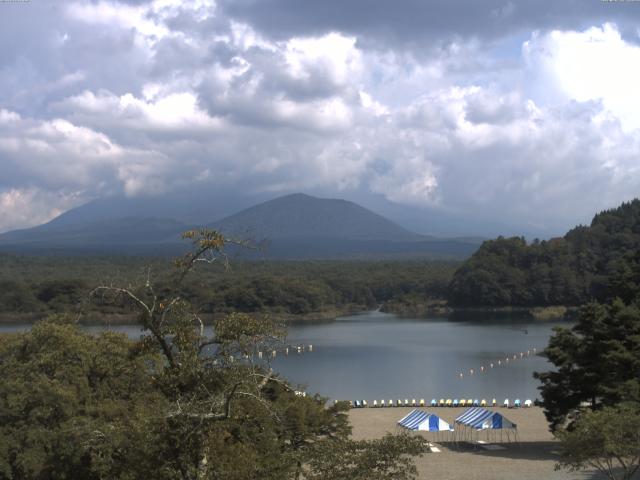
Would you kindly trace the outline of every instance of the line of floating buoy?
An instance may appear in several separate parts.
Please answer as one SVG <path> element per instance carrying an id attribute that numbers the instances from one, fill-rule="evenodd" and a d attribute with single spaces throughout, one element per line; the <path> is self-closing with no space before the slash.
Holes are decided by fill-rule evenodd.
<path id="1" fill-rule="evenodd" d="M 494 362 L 490 362 L 487 369 L 485 365 L 481 365 L 479 369 L 480 373 L 484 373 L 490 369 L 494 369 L 495 366 L 502 366 L 503 364 L 508 365 L 510 361 L 521 359 L 536 353 L 537 349 L 533 347 L 527 350 L 519 352 L 512 355 L 510 354 L 505 357 L 504 360 L 500 359 Z M 477 371 L 476 369 L 469 369 L 468 374 L 469 376 L 473 376 Z M 459 372 L 457 376 L 461 379 L 465 378 L 464 377 L 464 372 Z"/>
<path id="2" fill-rule="evenodd" d="M 305 351 L 309 352 L 313 352 L 313 345 L 309 344 L 308 346 L 303 345 L 289 346 L 285 347 L 281 352 L 284 352 L 284 355 L 288 356 L 290 352 L 290 349 L 293 349 L 296 353 L 301 354 L 305 352 Z M 257 354 L 260 359 L 264 358 L 265 353 L 272 358 L 276 358 L 278 350 L 273 350 L 269 352 L 258 351 Z M 248 355 L 245 355 L 245 358 L 248 358 Z"/>

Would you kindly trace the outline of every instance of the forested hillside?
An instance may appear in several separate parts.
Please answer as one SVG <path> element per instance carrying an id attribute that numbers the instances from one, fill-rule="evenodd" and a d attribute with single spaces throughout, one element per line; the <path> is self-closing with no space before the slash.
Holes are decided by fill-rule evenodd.
<path id="1" fill-rule="evenodd" d="M 615 272 L 625 271 L 629 260 L 640 250 L 640 200 L 635 199 L 618 207 L 595 215 L 590 226 L 578 226 L 567 233 L 564 237 L 543 241 L 535 241 L 529 244 L 522 238 L 502 238 L 484 242 L 480 249 L 457 270 L 450 285 L 448 294 L 449 302 L 455 306 L 523 306 L 580 305 L 592 299 L 601 299 L 607 296 L 608 283 L 607 278 Z"/>
<path id="2" fill-rule="evenodd" d="M 312 262 L 245 262 L 233 261 L 230 269 L 226 270 L 220 265 L 198 265 L 198 277 L 184 283 L 184 295 L 204 313 L 217 313 L 234 311 L 279 314 L 286 316 L 314 315 L 331 317 L 344 312 L 374 308 L 379 304 L 411 294 L 424 298 L 443 298 L 458 263 L 417 261 L 397 262 L 346 262 L 334 261 Z M 132 257 L 36 257 L 0 255 L 0 318 L 11 320 L 16 315 L 41 317 L 51 313 L 70 312 L 128 313 L 129 305 L 101 305 L 99 301 L 88 302 L 90 291 L 97 286 L 110 284 L 144 286 L 149 267 L 161 286 L 170 282 L 171 263 L 165 259 L 154 260 Z"/>

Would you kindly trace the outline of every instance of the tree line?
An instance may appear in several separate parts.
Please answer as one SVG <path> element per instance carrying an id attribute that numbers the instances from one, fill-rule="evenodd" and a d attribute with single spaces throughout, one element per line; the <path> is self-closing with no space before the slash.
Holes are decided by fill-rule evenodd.
<path id="1" fill-rule="evenodd" d="M 203 265 L 197 278 L 188 278 L 181 286 L 183 295 L 203 313 L 255 312 L 292 315 L 303 315 L 352 309 L 356 310 L 371 309 L 383 303 L 413 295 L 422 298 L 443 298 L 458 263 L 417 261 L 381 262 L 300 261 L 296 262 L 232 262 L 229 270 L 217 265 Z M 121 284 L 140 285 L 150 270 L 157 279 L 158 288 L 168 288 L 172 281 L 170 269 L 159 259 L 148 265 L 147 260 L 123 257 L 101 258 L 49 258 L 2 256 L 0 260 L 0 312 L 13 312 L 45 314 L 84 310 L 106 313 L 126 313 L 132 311 L 127 301 L 119 304 L 86 303 L 87 293 L 100 284 Z"/>
<path id="2" fill-rule="evenodd" d="M 589 226 L 578 226 L 567 233 L 564 237 L 543 241 L 535 240 L 529 244 L 523 237 L 500 238 L 483 243 L 479 250 L 456 271 L 448 290 L 448 301 L 455 306 L 545 306 L 554 305 L 577 306 L 593 300 L 605 300 L 610 294 L 608 276 L 625 268 L 626 259 L 640 249 L 640 200 L 635 199 L 618 207 L 595 215 Z"/>

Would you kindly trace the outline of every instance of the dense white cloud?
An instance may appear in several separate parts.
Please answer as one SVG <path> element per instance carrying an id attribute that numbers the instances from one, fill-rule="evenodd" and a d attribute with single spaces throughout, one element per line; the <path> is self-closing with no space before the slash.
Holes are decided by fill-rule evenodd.
<path id="1" fill-rule="evenodd" d="M 580 102 L 592 100 L 602 100 L 603 105 L 621 120 L 626 130 L 640 128 L 640 115 L 638 111 L 640 104 L 640 46 L 625 42 L 615 25 L 606 24 L 579 32 L 573 31 L 553 31 L 543 36 L 535 35 L 533 39 L 524 44 L 524 52 L 530 67 L 544 77 L 546 87 L 552 86 L 565 99 L 573 99 Z"/>
<path id="2" fill-rule="evenodd" d="M 21 189 L 11 189 L 4 191 L 0 190 L 0 231 L 10 228 L 17 229 L 31 226 L 45 222 L 69 209 L 76 206 L 87 199 L 75 192 L 55 191 L 57 192 L 44 191 L 32 187 Z"/>
<path id="3" fill-rule="evenodd" d="M 640 50 L 613 22 L 586 28 L 542 28 L 500 38 L 455 30 L 450 38 L 417 49 L 404 42 L 384 44 L 389 32 L 364 31 L 339 25 L 280 35 L 210 1 L 184 2 L 164 0 L 128 3 L 104 0 L 97 2 L 73 1 L 60 8 L 52 4 L 29 4 L 30 14 L 23 18 L 3 17 L 4 36 L 32 36 L 13 53 L 0 56 L 0 177 L 1 230 L 38 223 L 85 199 L 121 192 L 130 195 L 161 192 L 198 183 L 275 193 L 314 189 L 345 195 L 356 190 L 380 194 L 395 203 L 455 212 L 475 218 L 496 218 L 544 232 L 559 231 L 593 212 L 636 195 L 639 190 L 640 118 Z M 521 4 L 498 1 L 492 18 L 524 18 Z M 49 13 L 48 22 L 35 16 Z"/>
<path id="4" fill-rule="evenodd" d="M 112 193 L 118 188 L 130 195 L 145 192 L 162 191 L 166 186 L 176 164 L 159 152 L 121 146 L 114 142 L 105 134 L 86 127 L 76 125 L 62 118 L 47 120 L 24 118 L 14 112 L 0 110 L 0 154 L 4 174 L 0 182 L 0 188 L 15 190 L 16 185 L 19 191 L 27 186 L 34 186 L 39 190 L 45 190 L 52 194 L 68 191 L 82 191 L 86 197 Z M 31 198 L 23 195 L 23 199 Z"/>

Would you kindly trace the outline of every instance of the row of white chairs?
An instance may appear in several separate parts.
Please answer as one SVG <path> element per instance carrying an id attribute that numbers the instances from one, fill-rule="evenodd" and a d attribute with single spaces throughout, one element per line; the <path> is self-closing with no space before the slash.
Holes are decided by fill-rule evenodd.
<path id="1" fill-rule="evenodd" d="M 440 399 L 439 401 L 432 399 L 429 405 L 433 407 L 474 407 L 499 406 L 495 398 L 489 403 L 484 399 L 480 400 L 464 399 L 460 400 L 456 399 Z M 395 402 L 389 399 L 386 404 L 384 399 L 379 402 L 375 399 L 371 405 L 373 408 L 382 407 L 424 407 L 428 405 L 423 398 L 418 401 L 406 399 L 399 399 Z M 532 400 L 528 399 L 523 403 L 518 398 L 511 404 L 509 399 L 505 399 L 501 406 L 508 408 L 518 408 L 522 407 L 527 408 L 534 406 Z M 351 408 L 365 408 L 369 406 L 366 400 L 349 401 Z"/>

